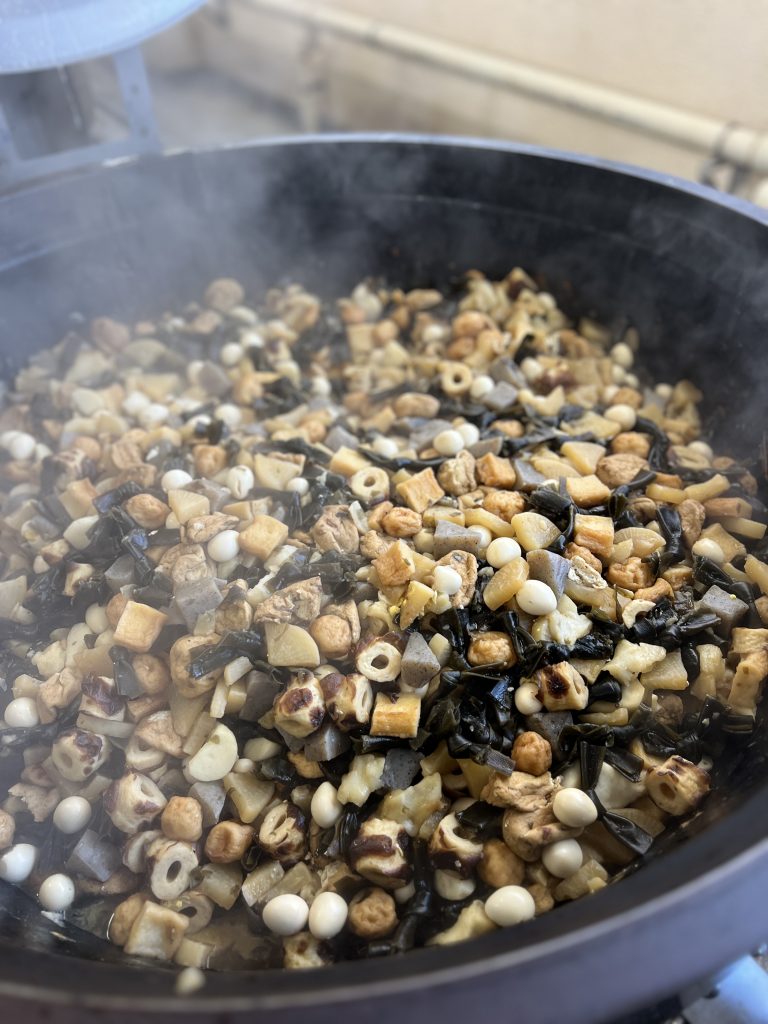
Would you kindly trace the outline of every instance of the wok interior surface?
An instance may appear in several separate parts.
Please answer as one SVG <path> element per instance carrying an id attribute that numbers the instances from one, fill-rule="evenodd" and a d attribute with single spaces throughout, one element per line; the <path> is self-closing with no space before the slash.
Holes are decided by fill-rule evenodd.
<path id="1" fill-rule="evenodd" d="M 686 376 L 702 387 L 719 449 L 754 460 L 760 445 L 768 363 L 763 357 L 768 294 L 763 282 L 768 230 L 755 209 L 697 187 L 584 159 L 495 144 L 394 137 L 329 137 L 146 160 L 35 187 L 0 200 L 0 308 L 4 313 L 0 352 L 7 377 L 33 352 L 60 339 L 74 313 L 136 319 L 194 300 L 212 277 L 236 276 L 255 297 L 273 284 L 297 281 L 326 298 L 343 294 L 369 273 L 406 287 L 449 286 L 469 266 L 500 277 L 517 264 L 534 274 L 573 316 L 590 312 L 614 327 L 633 324 L 641 335 L 640 368 L 671 383 Z M 535 994 L 548 1013 L 567 1007 L 574 1023 L 660 996 L 746 950 L 759 938 L 759 924 L 749 912 L 751 897 L 768 878 L 766 725 L 761 721 L 729 788 L 712 793 L 701 816 L 659 845 L 661 854 L 618 885 L 533 921 L 460 947 L 419 951 L 404 958 L 342 964 L 316 973 L 212 974 L 193 1005 L 199 1010 L 313 1006 L 313 1020 L 326 1019 L 337 1000 L 394 999 L 413 988 L 406 1006 L 415 1013 L 430 990 L 429 1011 L 442 999 L 446 1020 L 460 1019 L 478 999 L 514 990 L 517 1004 L 536 1022 Z M 172 996 L 174 974 L 162 966 L 126 960 L 115 948 L 41 915 L 28 897 L 3 885 L 0 912 L 0 991 L 54 998 L 111 1005 L 186 1007 Z M 591 970 L 604 987 L 601 994 L 582 992 Z M 626 974 L 637 957 L 648 966 L 645 978 Z"/>

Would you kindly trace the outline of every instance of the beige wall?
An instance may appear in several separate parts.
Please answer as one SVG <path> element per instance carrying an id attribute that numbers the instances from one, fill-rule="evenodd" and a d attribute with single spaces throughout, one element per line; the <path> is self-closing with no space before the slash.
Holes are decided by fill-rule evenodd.
<path id="1" fill-rule="evenodd" d="M 497 55 L 504 56 L 725 121 L 739 121 L 756 128 L 768 128 L 768 0 L 475 0 L 326 0 L 335 7 Z M 305 29 L 260 11 L 249 0 L 229 0 L 197 16 L 194 24 L 203 61 L 307 112 L 310 124 L 315 103 L 326 125 L 346 129 L 391 129 L 482 134 L 561 147 L 650 166 L 691 177 L 698 177 L 705 155 L 505 90 L 471 82 L 455 74 L 423 66 L 323 32 L 311 42 Z M 324 85 L 319 95 L 306 87 L 316 77 Z"/>

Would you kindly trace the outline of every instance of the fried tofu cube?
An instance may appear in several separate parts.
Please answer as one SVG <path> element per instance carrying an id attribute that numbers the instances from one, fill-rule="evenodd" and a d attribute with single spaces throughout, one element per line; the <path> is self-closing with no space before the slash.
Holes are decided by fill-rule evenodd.
<path id="1" fill-rule="evenodd" d="M 445 493 L 439 484 L 432 469 L 428 468 L 418 473 L 397 485 L 396 489 L 398 494 L 410 508 L 419 513 L 424 513 L 428 507 L 443 497 Z"/>

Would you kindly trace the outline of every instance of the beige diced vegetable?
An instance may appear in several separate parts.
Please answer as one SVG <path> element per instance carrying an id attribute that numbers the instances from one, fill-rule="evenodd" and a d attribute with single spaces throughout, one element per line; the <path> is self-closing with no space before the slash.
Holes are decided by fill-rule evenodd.
<path id="1" fill-rule="evenodd" d="M 661 689 L 666 690 L 685 690 L 688 686 L 687 673 L 682 661 L 681 650 L 675 650 L 667 654 L 665 658 L 657 663 L 650 669 L 641 674 L 640 681 L 645 688 L 649 690 Z"/>
<path id="2" fill-rule="evenodd" d="M 593 507 L 603 503 L 610 497 L 611 491 L 596 475 L 592 474 L 581 477 L 569 477 L 566 481 L 566 488 L 568 493 L 577 505 L 581 507 Z"/>
<path id="3" fill-rule="evenodd" d="M 612 519 L 607 516 L 576 514 L 573 538 L 574 543 L 589 550 L 599 558 L 607 560 L 611 555 L 614 542 L 614 527 Z"/>
<path id="4" fill-rule="evenodd" d="M 129 600 L 125 606 L 114 632 L 114 643 L 137 653 L 144 653 L 148 652 L 157 639 L 168 618 L 166 614 L 148 605 Z"/>
<path id="5" fill-rule="evenodd" d="M 496 571 L 486 586 L 483 595 L 484 602 L 491 610 L 495 610 L 510 601 L 518 592 L 529 576 L 529 567 L 524 557 L 516 557 Z"/>
<path id="6" fill-rule="evenodd" d="M 401 628 L 405 629 L 412 625 L 425 611 L 428 604 L 435 596 L 435 592 L 423 583 L 414 580 L 409 583 L 401 608 L 399 620 Z"/>
<path id="7" fill-rule="evenodd" d="M 584 442 L 568 441 L 560 447 L 561 454 L 582 474 L 594 474 L 601 458 L 607 453 L 603 446 L 590 442 Z"/>
<path id="8" fill-rule="evenodd" d="M 511 521 L 515 537 L 525 551 L 547 548 L 560 536 L 561 531 L 547 517 L 535 512 L 524 512 L 514 515 Z"/>
<path id="9" fill-rule="evenodd" d="M 321 663 L 319 650 L 316 643 L 308 631 L 296 625 L 267 621 L 264 625 L 267 647 L 267 659 L 270 665 L 277 667 L 308 668 L 317 668 Z"/>
<path id="10" fill-rule="evenodd" d="M 478 507 L 467 509 L 464 515 L 464 524 L 466 527 L 477 526 L 488 528 L 494 537 L 510 537 L 514 536 L 515 532 L 514 526 L 500 517 L 483 508 Z"/>
<path id="11" fill-rule="evenodd" d="M 263 487 L 279 490 L 285 490 L 288 483 L 301 474 L 301 465 L 289 460 L 257 452 L 254 457 L 253 464 L 253 469 L 257 482 Z"/>
<path id="12" fill-rule="evenodd" d="M 289 533 L 288 526 L 273 517 L 266 515 L 256 515 L 252 521 L 239 535 L 239 542 L 242 550 L 257 557 L 263 561 L 269 557 L 275 550 L 287 540 Z"/>
<path id="13" fill-rule="evenodd" d="M 173 489 L 168 492 L 168 504 L 179 523 L 183 525 L 193 518 L 210 514 L 210 501 L 206 496 L 182 489 Z"/>
<path id="14" fill-rule="evenodd" d="M 241 821 L 248 824 L 254 821 L 266 808 L 274 795 L 275 789 L 274 783 L 260 779 L 251 774 L 231 772 L 225 776 L 224 783 L 228 796 L 234 805 Z"/>
<path id="15" fill-rule="evenodd" d="M 685 489 L 685 493 L 686 497 L 702 502 L 715 498 L 729 489 L 731 485 L 727 477 L 722 474 L 716 474 L 708 480 L 701 483 L 688 485 Z"/>
<path id="16" fill-rule="evenodd" d="M 371 464 L 360 451 L 341 446 L 333 455 L 330 461 L 329 466 L 330 471 L 349 478 L 357 472 L 370 466 Z"/>

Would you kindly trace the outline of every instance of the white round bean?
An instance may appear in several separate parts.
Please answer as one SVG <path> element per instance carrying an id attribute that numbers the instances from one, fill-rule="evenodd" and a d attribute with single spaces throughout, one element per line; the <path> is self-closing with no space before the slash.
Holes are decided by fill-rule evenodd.
<path id="1" fill-rule="evenodd" d="M 306 495 L 309 490 L 309 483 L 304 477 L 295 477 L 286 483 L 286 490 L 290 492 L 295 492 L 302 496 Z"/>
<path id="2" fill-rule="evenodd" d="M 160 403 L 151 403 L 139 412 L 137 417 L 142 426 L 149 428 L 162 424 L 168 419 L 169 413 L 168 407 Z"/>
<path id="3" fill-rule="evenodd" d="M 6 707 L 4 715 L 5 724 L 13 728 L 26 728 L 35 726 L 40 722 L 36 704 L 32 698 L 20 697 L 10 701 Z"/>
<path id="4" fill-rule="evenodd" d="M 173 489 L 180 489 L 192 482 L 193 478 L 190 474 L 181 469 L 172 469 L 164 473 L 161 479 L 161 487 L 167 492 Z"/>
<path id="5" fill-rule="evenodd" d="M 517 541 L 512 538 L 506 537 L 500 537 L 495 539 L 488 545 L 486 553 L 486 559 L 491 566 L 495 568 L 500 568 L 521 555 L 521 548 Z"/>
<path id="6" fill-rule="evenodd" d="M 631 431 L 636 424 L 637 417 L 635 409 L 631 406 L 625 403 L 619 403 L 609 407 L 603 414 L 606 419 L 618 424 L 623 431 Z"/>
<path id="7" fill-rule="evenodd" d="M 53 823 L 59 831 L 67 835 L 75 834 L 85 827 L 92 815 L 92 807 L 88 800 L 79 796 L 69 796 L 60 801 L 53 812 Z"/>
<path id="8" fill-rule="evenodd" d="M 97 604 L 92 604 L 86 610 L 84 618 L 87 625 L 90 631 L 95 634 L 100 634 L 109 628 L 109 622 L 104 608 Z"/>
<path id="9" fill-rule="evenodd" d="M 533 918 L 535 914 L 535 903 L 533 897 L 523 886 L 508 885 L 495 890 L 487 899 L 484 906 L 486 914 L 493 922 L 501 927 L 508 927 Z"/>
<path id="10" fill-rule="evenodd" d="M 151 400 L 143 392 L 137 391 L 131 391 L 121 403 L 121 408 L 123 412 L 131 416 L 137 416 L 140 412 L 151 404 Z"/>
<path id="11" fill-rule="evenodd" d="M 549 586 L 541 581 L 529 579 L 525 581 L 516 596 L 517 603 L 522 611 L 535 616 L 547 615 L 556 610 L 557 606 L 557 597 Z"/>
<path id="12" fill-rule="evenodd" d="M 465 447 L 465 443 L 461 434 L 458 430 L 448 429 L 437 434 L 433 441 L 433 446 L 438 453 L 445 456 L 454 456 Z"/>
<path id="13" fill-rule="evenodd" d="M 222 347 L 220 354 L 220 360 L 223 365 L 229 367 L 234 366 L 240 361 L 243 356 L 243 350 L 241 345 L 235 342 L 229 342 Z"/>
<path id="14" fill-rule="evenodd" d="M 317 376 L 312 379 L 311 388 L 313 394 L 318 397 L 330 397 L 332 391 L 332 387 L 330 382 L 326 377 Z"/>
<path id="15" fill-rule="evenodd" d="M 207 549 L 208 554 L 213 561 L 221 563 L 236 558 L 239 552 L 239 533 L 235 530 L 225 530 L 215 536 L 208 542 Z"/>
<path id="16" fill-rule="evenodd" d="M 314 821 L 322 828 L 329 828 L 336 824 L 342 814 L 344 809 L 338 798 L 336 789 L 330 781 L 324 781 L 314 792 L 310 805 L 311 815 Z"/>
<path id="17" fill-rule="evenodd" d="M 319 893 L 311 904 L 308 917 L 309 932 L 317 939 L 324 940 L 330 939 L 339 934 L 345 926 L 348 915 L 348 906 L 345 900 L 336 893 L 328 891 Z"/>
<path id="18" fill-rule="evenodd" d="M 382 435 L 375 438 L 371 447 L 375 452 L 385 458 L 394 458 L 398 455 L 399 448 L 395 440 Z"/>
<path id="19" fill-rule="evenodd" d="M 434 569 L 433 578 L 434 589 L 439 593 L 451 596 L 457 593 L 461 589 L 462 581 L 460 574 L 449 566 L 439 565 Z"/>
<path id="20" fill-rule="evenodd" d="M 478 442 L 480 438 L 480 432 L 477 426 L 468 422 L 459 425 L 456 429 L 462 438 L 466 447 L 470 447 Z"/>
<path id="21" fill-rule="evenodd" d="M 481 374 L 475 377 L 470 387 L 470 396 L 475 399 L 481 399 L 492 391 L 495 386 L 493 379 L 490 376 Z"/>
<path id="22" fill-rule="evenodd" d="M 240 425 L 242 421 L 242 412 L 238 406 L 232 403 L 223 403 L 214 410 L 214 417 L 219 420 L 223 421 L 229 427 L 233 429 Z"/>
<path id="23" fill-rule="evenodd" d="M 575 839 L 564 839 L 545 847 L 542 853 L 542 861 L 546 869 L 554 876 L 560 878 L 567 878 L 580 868 L 584 857 L 581 847 Z"/>
<path id="24" fill-rule="evenodd" d="M 700 440 L 696 440 L 688 444 L 688 449 L 701 455 L 711 462 L 714 456 L 714 452 L 710 445 L 705 442 Z"/>
<path id="25" fill-rule="evenodd" d="M 626 371 L 631 368 L 634 362 L 634 356 L 632 351 L 626 343 L 620 342 L 612 347 L 609 353 L 614 363 Z"/>
<path id="26" fill-rule="evenodd" d="M 24 882 L 32 872 L 38 853 L 37 848 L 31 844 L 19 843 L 0 855 L 0 878 L 13 883 Z"/>
<path id="27" fill-rule="evenodd" d="M 479 538 L 479 543 L 478 547 L 480 552 L 486 551 L 493 539 L 491 531 L 486 527 L 476 524 L 468 528 L 468 532 L 472 533 Z"/>
<path id="28" fill-rule="evenodd" d="M 273 898 L 265 905 L 262 915 L 264 923 L 269 930 L 280 936 L 290 936 L 302 931 L 308 921 L 309 908 L 305 900 L 297 895 L 286 893 Z"/>
<path id="29" fill-rule="evenodd" d="M 46 878 L 41 884 L 38 896 L 41 904 L 45 910 L 56 912 L 64 911 L 70 907 L 74 901 L 76 892 L 74 883 L 70 877 L 61 873 L 57 873 Z"/>
<path id="30" fill-rule="evenodd" d="M 597 809 L 594 803 L 586 793 L 577 788 L 564 788 L 557 792 L 553 801 L 553 812 L 559 821 L 570 827 L 584 827 L 594 822 L 597 818 Z"/>
<path id="31" fill-rule="evenodd" d="M 29 433 L 19 432 L 11 441 L 7 448 L 12 459 L 22 461 L 29 459 L 34 455 L 37 442 Z"/>

